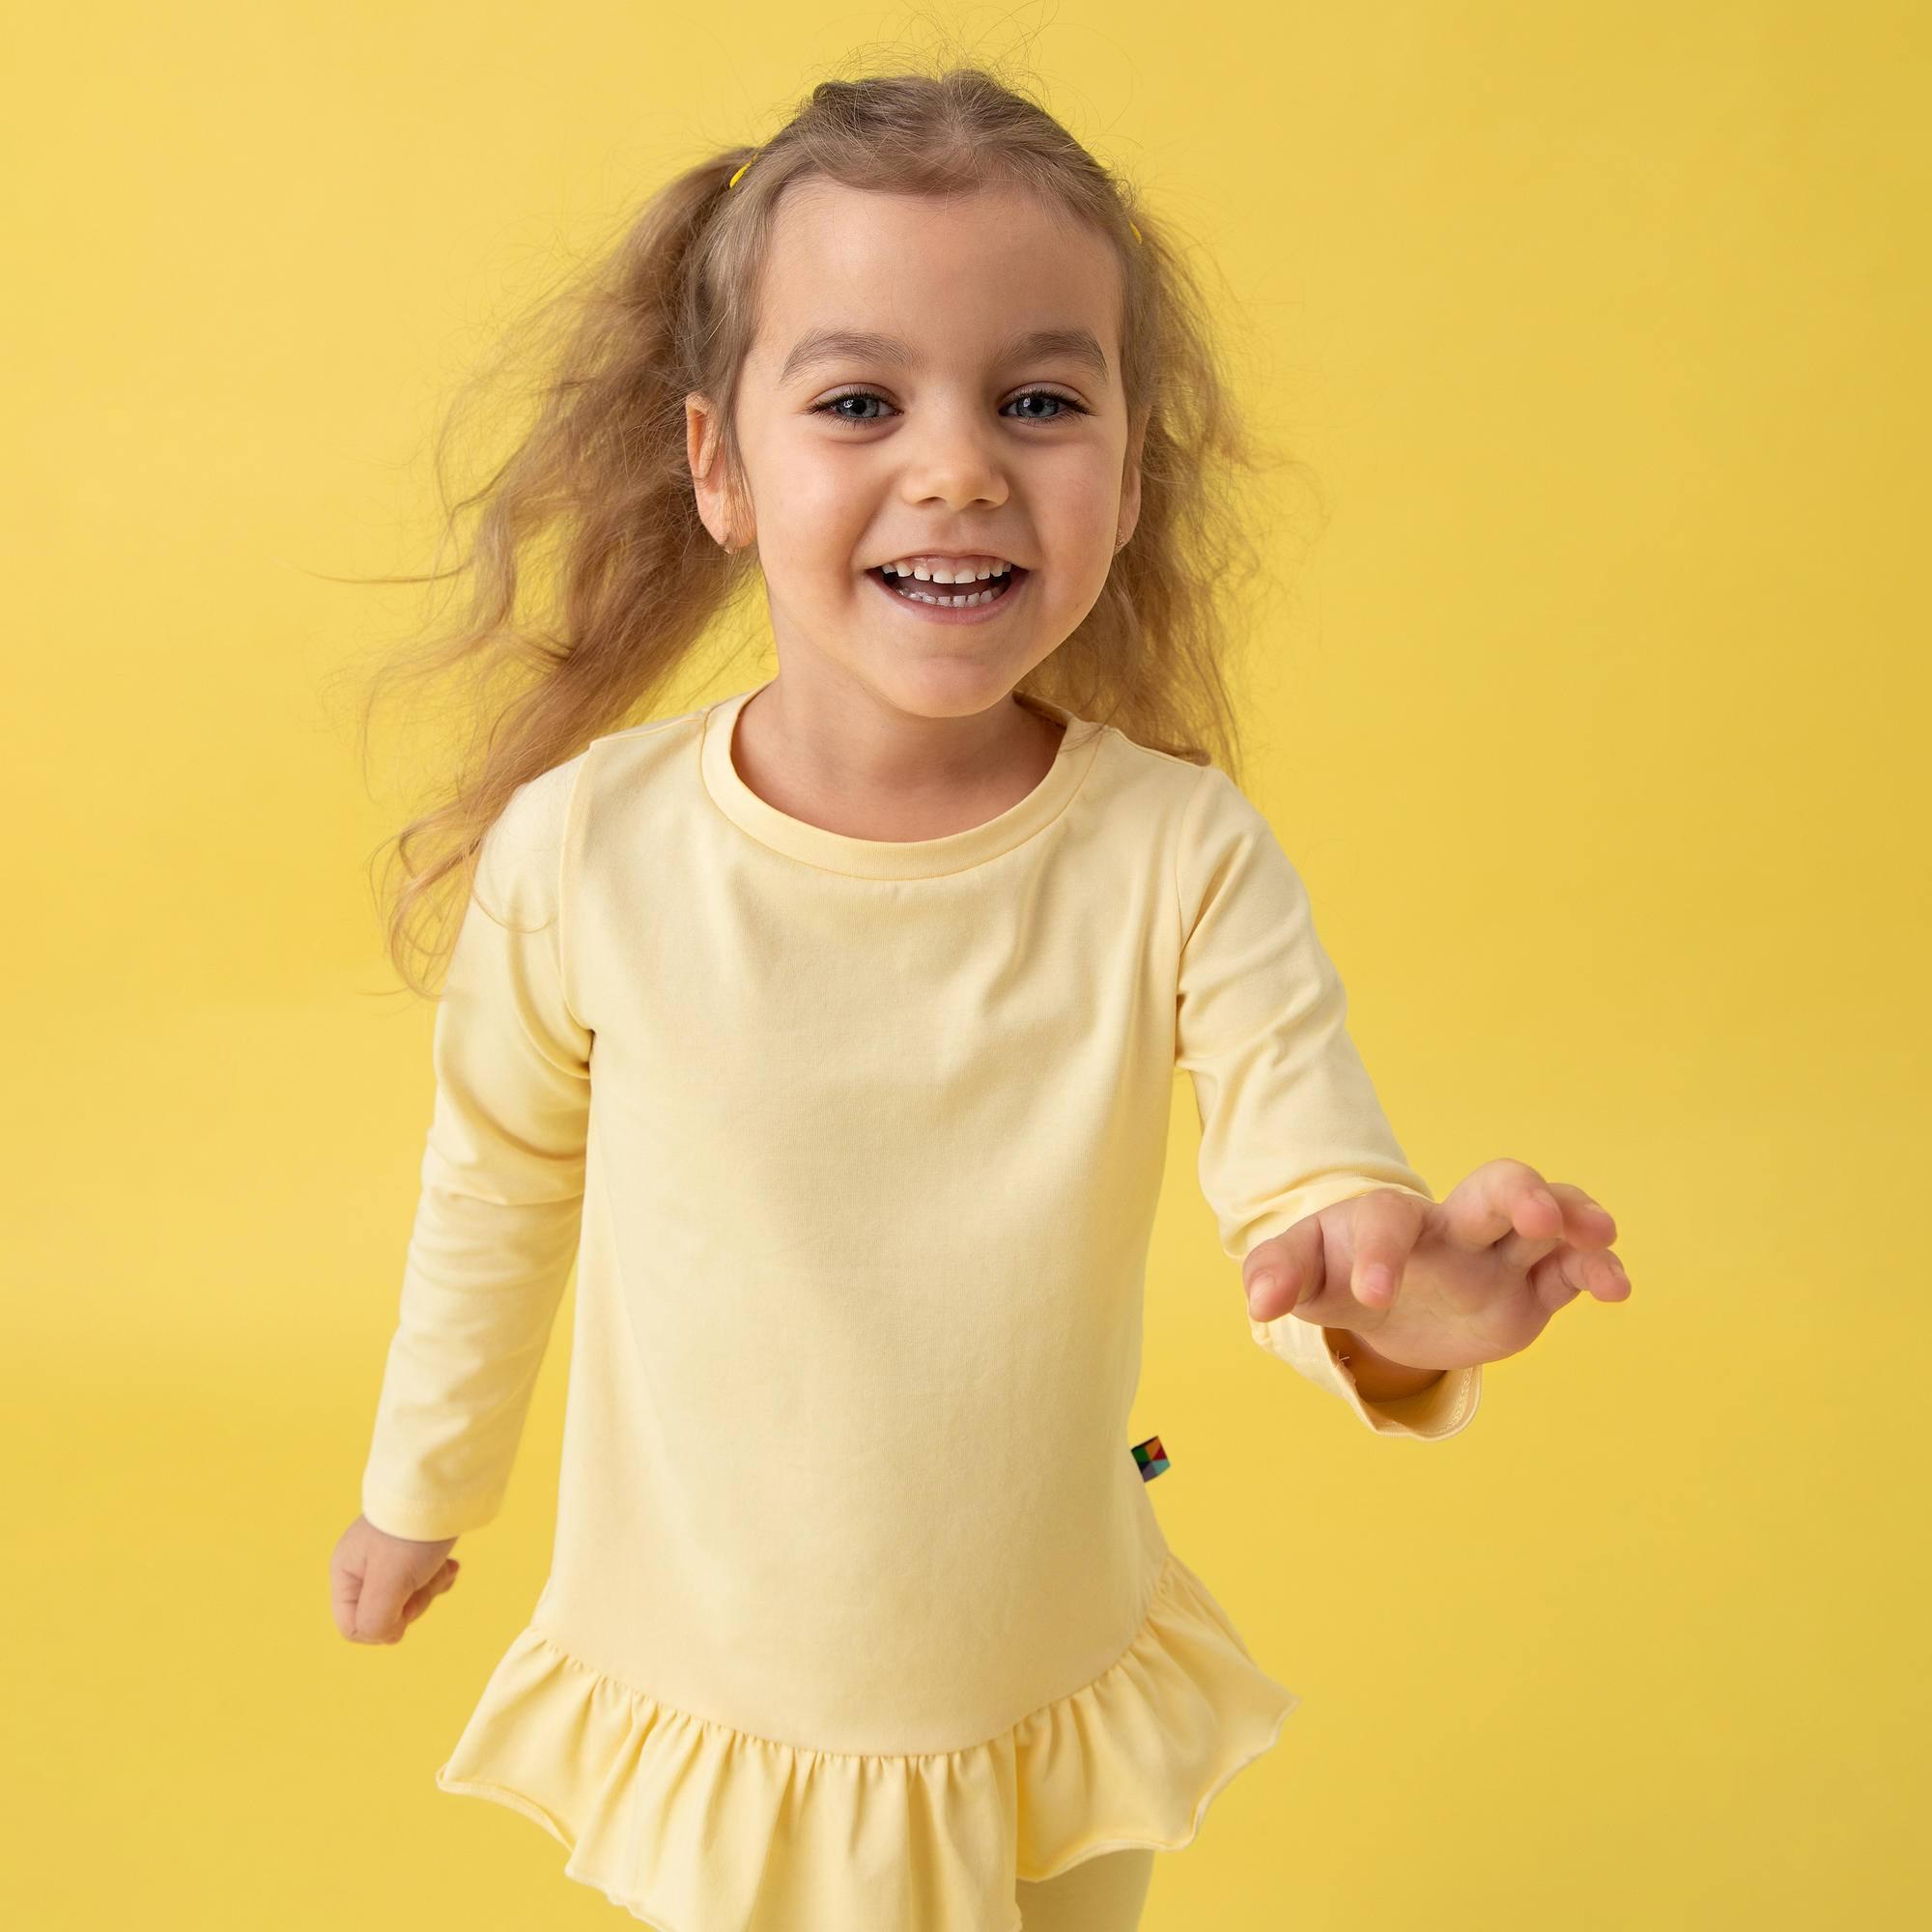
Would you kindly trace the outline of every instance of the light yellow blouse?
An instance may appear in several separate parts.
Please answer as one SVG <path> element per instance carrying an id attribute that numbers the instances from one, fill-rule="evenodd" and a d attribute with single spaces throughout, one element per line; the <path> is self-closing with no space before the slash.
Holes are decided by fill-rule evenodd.
<path id="1" fill-rule="evenodd" d="M 1113 1847 L 1188 1844 L 1211 1797 L 1272 1743 L 1299 1699 L 1257 1665 L 1224 1609 L 1164 1539 L 1127 1429 L 1141 1354 L 1143 1280 L 1178 1067 L 1190 1074 L 1203 1129 L 1199 1176 L 1231 1259 L 1323 1205 L 1382 1185 L 1429 1192 L 1405 1160 L 1344 1023 L 1345 998 L 1296 873 L 1263 817 L 1230 780 L 1069 713 L 1052 770 L 1020 803 L 975 828 L 927 841 L 864 841 L 793 819 L 749 789 L 730 753 L 744 694 L 609 736 L 518 790 L 489 834 L 434 1026 L 435 1113 L 362 1496 L 371 1522 L 409 1539 L 456 1537 L 497 1515 L 572 1259 L 579 1280 L 553 1567 L 528 1622 L 503 1655 L 437 1782 L 517 1808 L 569 1848 L 565 1871 L 666 1932 L 1014 1932 L 1014 1889 Z M 1461 1370 L 1404 1402 L 1365 1403 L 1315 1326 L 1289 1314 L 1250 1333 L 1380 1434 L 1442 1439 L 1473 1418 L 1481 1371 Z"/>

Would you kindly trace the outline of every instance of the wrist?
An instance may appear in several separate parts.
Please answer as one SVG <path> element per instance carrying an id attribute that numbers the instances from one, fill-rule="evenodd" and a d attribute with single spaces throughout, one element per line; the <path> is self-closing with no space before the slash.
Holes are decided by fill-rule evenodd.
<path id="1" fill-rule="evenodd" d="M 1445 1370 L 1414 1368 L 1382 1355 L 1359 1333 L 1344 1328 L 1323 1328 L 1324 1338 L 1333 1358 L 1353 1382 L 1364 1401 L 1386 1402 L 1416 1394 L 1434 1385 Z"/>

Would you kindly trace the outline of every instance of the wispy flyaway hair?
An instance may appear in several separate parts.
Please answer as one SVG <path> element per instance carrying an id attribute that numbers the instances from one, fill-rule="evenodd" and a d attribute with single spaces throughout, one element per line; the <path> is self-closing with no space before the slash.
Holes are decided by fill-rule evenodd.
<path id="1" fill-rule="evenodd" d="M 687 459 L 685 395 L 699 390 L 723 412 L 722 456 L 734 488 L 744 472 L 731 423 L 740 372 L 755 335 L 762 267 L 781 207 L 797 183 L 821 178 L 857 189 L 946 197 L 1015 185 L 1070 213 L 1115 242 L 1122 283 L 1122 369 L 1129 420 L 1147 411 L 1139 520 L 1090 613 L 1019 690 L 1111 724 L 1135 740 L 1239 774 L 1239 733 L 1224 672 L 1244 634 L 1240 589 L 1261 571 L 1250 473 L 1304 466 L 1263 449 L 1232 399 L 1199 283 L 1159 217 L 1023 89 L 976 65 L 823 81 L 769 139 L 714 155 L 667 182 L 622 222 L 612 241 L 512 327 L 497 356 L 460 388 L 437 434 L 437 471 L 445 519 L 436 570 L 356 582 L 466 585 L 461 613 L 379 668 L 363 714 L 365 756 L 370 719 L 389 683 L 460 685 L 450 784 L 392 840 L 401 876 L 385 898 L 388 952 L 406 984 L 426 992 L 446 959 L 465 895 L 444 906 L 434 937 L 418 935 L 444 877 L 470 879 L 482 838 L 515 789 L 608 732 L 663 713 L 699 645 L 758 585 L 756 544 L 726 553 L 700 523 Z M 478 486 L 452 501 L 444 461 L 457 430 L 497 374 L 521 360 L 531 416 Z"/>

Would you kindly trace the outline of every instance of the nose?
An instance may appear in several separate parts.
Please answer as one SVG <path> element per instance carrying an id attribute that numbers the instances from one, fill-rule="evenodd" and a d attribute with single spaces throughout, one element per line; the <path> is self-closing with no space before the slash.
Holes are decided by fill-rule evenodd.
<path id="1" fill-rule="evenodd" d="M 895 440 L 905 457 L 901 488 L 908 503 L 942 502 L 951 507 L 976 503 L 998 504 L 1005 502 L 1009 489 L 997 440 L 997 427 L 986 421 L 978 405 L 962 404 L 957 407 L 935 406 L 924 412 L 917 425 L 908 424 Z"/>

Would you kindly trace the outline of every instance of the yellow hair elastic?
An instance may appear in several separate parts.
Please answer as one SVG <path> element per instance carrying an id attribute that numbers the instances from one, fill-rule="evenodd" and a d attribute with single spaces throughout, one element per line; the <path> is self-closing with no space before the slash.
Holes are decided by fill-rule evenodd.
<path id="1" fill-rule="evenodd" d="M 726 183 L 726 190 L 735 187 L 739 180 L 752 164 L 752 159 L 756 159 L 755 155 L 739 167 Z M 1143 239 L 1139 228 L 1129 220 L 1128 225 L 1137 243 L 1141 242 Z"/>

